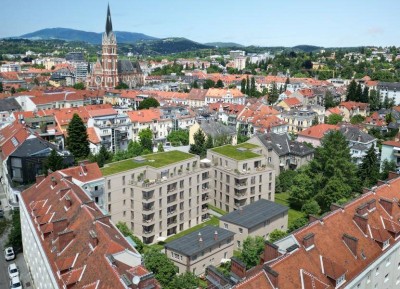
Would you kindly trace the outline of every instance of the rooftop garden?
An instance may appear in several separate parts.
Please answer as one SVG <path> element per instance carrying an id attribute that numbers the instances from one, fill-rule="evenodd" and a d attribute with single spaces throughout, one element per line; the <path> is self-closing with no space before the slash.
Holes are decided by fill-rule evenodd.
<path id="1" fill-rule="evenodd" d="M 155 168 L 159 168 L 165 166 L 188 159 L 194 157 L 192 154 L 185 153 L 180 151 L 170 151 L 166 152 L 146 155 L 141 156 L 146 160 L 139 162 L 135 161 L 133 158 L 129 159 L 108 164 L 104 166 L 101 170 L 104 176 L 110 175 L 133 169 L 145 166 L 151 166 Z"/>
<path id="2" fill-rule="evenodd" d="M 227 145 L 219 147 L 213 148 L 212 151 L 226 156 L 233 159 L 238 160 L 244 160 L 259 157 L 260 155 L 251 151 L 250 149 L 253 149 L 259 146 L 253 144 L 247 143 L 243 143 L 235 146 L 231 145 Z M 244 149 L 243 151 L 237 150 L 239 149 Z"/>

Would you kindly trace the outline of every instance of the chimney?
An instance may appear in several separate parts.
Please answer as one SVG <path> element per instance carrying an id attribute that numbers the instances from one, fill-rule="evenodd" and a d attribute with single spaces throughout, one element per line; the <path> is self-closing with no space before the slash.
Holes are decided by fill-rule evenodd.
<path id="1" fill-rule="evenodd" d="M 379 202 L 381 205 L 386 211 L 389 215 L 392 215 L 393 202 L 390 200 L 382 198 L 380 198 Z"/>
<path id="2" fill-rule="evenodd" d="M 332 203 L 330 207 L 330 209 L 332 212 L 339 209 L 343 209 L 343 207 L 335 203 Z"/>
<path id="3" fill-rule="evenodd" d="M 342 238 L 344 242 L 353 254 L 355 256 L 357 256 L 357 251 L 358 239 L 345 233 Z"/>
<path id="4" fill-rule="evenodd" d="M 307 251 L 311 250 L 315 246 L 314 237 L 315 236 L 314 233 L 310 233 L 303 237 L 303 241 L 302 242 L 305 249 Z"/>
<path id="5" fill-rule="evenodd" d="M 64 176 L 64 179 L 70 182 L 72 182 L 72 176 L 66 175 L 68 176 Z"/>
<path id="6" fill-rule="evenodd" d="M 391 180 L 398 177 L 398 174 L 395 172 L 389 172 L 388 179 L 386 180 Z"/>
<path id="7" fill-rule="evenodd" d="M 83 162 L 79 165 L 81 165 L 82 170 L 85 175 L 87 174 L 87 169 L 86 164 L 87 163 Z"/>
<path id="8" fill-rule="evenodd" d="M 75 237 L 72 230 L 71 230 L 59 233 L 58 234 L 58 252 L 61 252 L 74 238 Z"/>
<path id="9" fill-rule="evenodd" d="M 65 206 L 67 209 L 71 207 L 72 203 L 71 197 L 68 195 L 66 195 L 64 199 L 65 202 Z"/>
<path id="10" fill-rule="evenodd" d="M 309 217 L 309 223 L 311 223 L 315 221 L 319 221 L 320 219 L 316 216 L 310 214 L 308 217 Z"/>
<path id="11" fill-rule="evenodd" d="M 366 216 L 362 216 L 356 213 L 353 218 L 353 219 L 358 226 L 362 231 L 364 234 L 368 234 L 367 233 L 368 217 Z"/>
<path id="12" fill-rule="evenodd" d="M 386 182 L 381 180 L 378 180 L 377 185 L 377 186 L 381 186 L 385 184 L 386 184 Z"/>
<path id="13" fill-rule="evenodd" d="M 265 241 L 264 244 L 264 251 L 262 257 L 261 256 L 262 263 L 268 262 L 277 258 L 278 256 L 279 258 L 279 253 L 278 251 L 279 247 L 274 244 L 269 242 L 270 241 Z"/>
<path id="14" fill-rule="evenodd" d="M 279 274 L 270 267 L 266 265 L 264 265 L 263 268 L 264 272 L 267 274 L 268 278 L 270 281 L 274 289 L 278 288 L 278 280 Z"/>
<path id="15" fill-rule="evenodd" d="M 51 178 L 52 185 L 54 188 L 57 184 L 56 178 L 53 176 Z"/>
<path id="16" fill-rule="evenodd" d="M 90 238 L 90 243 L 94 249 L 98 244 L 99 240 L 98 241 L 97 233 L 93 230 L 89 230 Z"/>
<path id="17" fill-rule="evenodd" d="M 36 178 L 36 184 L 38 184 L 44 180 L 45 178 L 45 176 L 43 175 L 37 175 Z"/>
<path id="18" fill-rule="evenodd" d="M 218 233 L 219 232 L 215 231 L 214 236 L 214 240 L 217 241 L 218 239 Z"/>
<path id="19" fill-rule="evenodd" d="M 365 194 L 371 191 L 369 188 L 363 188 L 362 190 L 362 194 Z"/>
<path id="20" fill-rule="evenodd" d="M 53 227 L 53 231 L 54 235 L 57 235 L 62 232 L 67 228 L 68 224 L 68 220 L 66 218 L 62 218 L 54 221 L 52 221 Z"/>
<path id="21" fill-rule="evenodd" d="M 234 257 L 231 257 L 231 272 L 242 279 L 244 279 L 246 276 L 246 266 L 243 262 L 238 259 Z"/>

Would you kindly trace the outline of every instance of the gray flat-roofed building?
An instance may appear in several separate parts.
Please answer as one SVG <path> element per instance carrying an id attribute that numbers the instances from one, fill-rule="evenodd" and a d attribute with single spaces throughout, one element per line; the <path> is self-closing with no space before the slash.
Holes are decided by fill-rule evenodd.
<path id="1" fill-rule="evenodd" d="M 241 248 L 244 240 L 249 236 L 261 236 L 265 238 L 275 229 L 286 231 L 288 222 L 288 207 L 282 205 L 274 202 L 263 199 L 257 201 L 241 208 L 221 217 L 220 220 L 220 227 L 231 231 L 235 233 L 235 239 L 236 247 Z"/>
<path id="2" fill-rule="evenodd" d="M 204 273 L 207 266 L 212 265 L 216 266 L 220 264 L 221 260 L 229 258 L 233 256 L 233 237 L 235 233 L 219 227 L 207 226 L 166 244 L 165 247 L 165 252 L 170 260 L 171 259 L 179 269 L 179 273 L 188 272 L 192 272 L 197 275 Z"/>

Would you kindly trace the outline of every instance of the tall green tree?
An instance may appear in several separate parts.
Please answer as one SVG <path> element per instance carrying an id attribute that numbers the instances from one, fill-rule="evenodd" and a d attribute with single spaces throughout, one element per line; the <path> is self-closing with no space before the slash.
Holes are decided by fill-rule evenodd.
<path id="1" fill-rule="evenodd" d="M 357 84 L 355 80 L 353 79 L 350 83 L 348 87 L 347 88 L 346 101 L 355 101 L 356 97 L 357 89 Z"/>
<path id="2" fill-rule="evenodd" d="M 273 104 L 278 100 L 279 94 L 276 83 L 274 82 L 273 82 L 271 91 L 270 92 L 268 99 L 269 104 Z"/>
<path id="3" fill-rule="evenodd" d="M 362 92 L 361 82 L 360 84 L 359 82 L 356 89 L 355 98 L 354 100 L 359 102 L 360 100 L 361 102 L 362 94 L 363 90 Z"/>
<path id="4" fill-rule="evenodd" d="M 157 149 L 158 149 L 157 152 L 164 152 L 164 148 L 162 143 L 159 143 Z"/>
<path id="5" fill-rule="evenodd" d="M 128 144 L 128 149 L 127 149 L 129 156 L 130 157 L 134 157 L 138 156 L 142 154 L 143 149 L 140 143 L 139 142 L 130 140 Z"/>
<path id="6" fill-rule="evenodd" d="M 221 79 L 218 79 L 218 80 L 215 85 L 216 88 L 223 88 L 224 86 L 224 85 Z"/>
<path id="7" fill-rule="evenodd" d="M 288 201 L 290 205 L 290 207 L 295 209 L 300 210 L 304 204 L 314 196 L 314 185 L 313 181 L 309 175 L 303 169 L 293 178 L 292 185 L 289 190 L 289 197 Z"/>
<path id="8" fill-rule="evenodd" d="M 95 157 L 95 159 L 99 167 L 103 167 L 104 165 L 110 158 L 111 157 L 110 154 L 105 147 L 105 146 L 102 145 L 98 153 Z"/>
<path id="9" fill-rule="evenodd" d="M 372 145 L 367 152 L 367 154 L 365 155 L 359 168 L 359 176 L 363 185 L 364 186 L 369 188 L 376 184 L 380 177 L 379 168 L 380 170 L 380 162 L 377 157 L 375 150 L 375 146 L 373 145 Z"/>
<path id="10" fill-rule="evenodd" d="M 75 113 L 72 118 L 72 119 L 67 128 L 67 134 L 68 136 L 66 142 L 68 150 L 73 154 L 76 159 L 84 158 L 89 155 L 90 152 L 87 131 L 85 125 L 79 115 Z"/>
<path id="11" fill-rule="evenodd" d="M 389 174 L 389 172 L 395 172 L 396 170 L 396 163 L 393 161 L 388 161 L 386 158 L 382 163 L 382 168 L 380 176 L 380 179 L 385 180 L 388 178 Z"/>
<path id="12" fill-rule="evenodd" d="M 369 102 L 369 90 L 368 86 L 365 85 L 364 90 L 363 88 L 362 94 L 360 100 L 360 102 L 367 103 Z"/>
<path id="13" fill-rule="evenodd" d="M 249 77 L 247 74 L 246 83 L 246 95 L 250 96 L 250 84 L 251 86 L 250 82 Z"/>
<path id="14" fill-rule="evenodd" d="M 147 129 L 141 129 L 143 130 L 139 131 L 139 142 L 144 152 L 145 149 L 146 150 L 150 152 L 154 151 L 153 150 L 153 134 L 150 128 L 145 128 Z"/>
<path id="15" fill-rule="evenodd" d="M 244 77 L 241 81 L 241 92 L 244 94 L 246 94 L 246 80 Z"/>
<path id="16" fill-rule="evenodd" d="M 0 93 L 4 92 L 3 91 L 3 84 L 4 83 L 0 82 Z"/>
<path id="17" fill-rule="evenodd" d="M 331 92 L 329 91 L 327 91 L 325 95 L 325 102 L 324 100 L 325 107 L 326 109 L 331 108 L 337 106 L 337 103 L 335 102 Z"/>
<path id="18" fill-rule="evenodd" d="M 206 138 L 204 133 L 199 129 L 194 135 L 194 144 L 191 144 L 190 147 L 189 151 L 190 153 L 199 155 L 200 157 L 204 157 L 206 154 Z"/>
<path id="19" fill-rule="evenodd" d="M 54 149 L 53 149 L 50 154 L 48 158 L 46 159 L 44 167 L 45 169 L 45 173 L 47 176 L 47 170 L 49 169 L 54 172 L 55 171 L 57 171 L 63 169 L 64 166 L 63 161 L 63 157 L 57 153 L 58 152 Z"/>
<path id="20" fill-rule="evenodd" d="M 343 116 L 342 116 L 338 114 L 330 114 L 327 119 L 327 123 L 330 124 L 335 125 L 342 121 L 343 120 Z"/>
<path id="21" fill-rule="evenodd" d="M 174 264 L 165 254 L 161 253 L 158 249 L 154 248 L 150 248 L 144 255 L 144 264 L 146 268 L 154 273 L 155 277 L 160 283 L 163 288 L 168 288 L 169 284 L 174 278 L 177 272 L 177 268 Z"/>
<path id="22" fill-rule="evenodd" d="M 206 79 L 203 84 L 203 88 L 206 89 L 213 88 L 215 86 L 215 82 L 214 81 L 210 79 Z"/>
<path id="23" fill-rule="evenodd" d="M 287 236 L 287 233 L 284 231 L 277 229 L 273 230 L 269 235 L 269 240 L 271 243 L 275 243 L 274 242 L 279 240 Z"/>
<path id="24" fill-rule="evenodd" d="M 251 79 L 250 92 L 250 96 L 255 97 L 257 93 L 255 81 L 255 79 L 253 76 Z"/>
<path id="25" fill-rule="evenodd" d="M 199 278 L 194 274 L 190 272 L 185 272 L 185 273 L 178 275 L 175 276 L 172 280 L 167 289 L 194 289 L 199 288 Z"/>
<path id="26" fill-rule="evenodd" d="M 189 143 L 189 131 L 187 130 L 178 129 L 170 132 L 167 137 L 167 140 L 172 143 L 170 144 L 173 146 L 188 145 Z"/>
<path id="27" fill-rule="evenodd" d="M 85 84 L 83 82 L 79 82 L 73 85 L 74 90 L 75 89 L 80 90 L 84 90 L 85 88 Z"/>
<path id="28" fill-rule="evenodd" d="M 372 90 L 371 89 L 369 98 L 370 110 L 372 111 L 376 111 L 380 109 L 381 108 L 381 104 L 380 95 L 378 91 L 376 90 Z"/>
<path id="29" fill-rule="evenodd" d="M 199 87 L 198 82 L 196 79 L 193 83 L 192 88 L 198 89 Z"/>
<path id="30" fill-rule="evenodd" d="M 252 237 L 253 236 L 248 236 L 243 242 L 242 248 L 239 259 L 243 261 L 246 265 L 246 268 L 249 269 L 255 266 L 259 263 L 260 255 L 263 251 L 264 249 L 264 239 L 262 236 L 258 236 Z"/>
<path id="31" fill-rule="evenodd" d="M 143 243 L 137 236 L 133 235 L 132 231 L 130 230 L 129 229 L 125 222 L 118 222 L 116 225 L 116 226 L 121 233 L 126 237 L 131 237 L 132 239 L 136 244 L 136 248 L 138 251 L 138 252 L 142 254 L 143 253 L 144 245 Z"/>
<path id="32" fill-rule="evenodd" d="M 160 104 L 155 98 L 151 97 L 149 97 L 140 102 L 139 106 L 138 107 L 139 110 L 145 109 L 149 109 L 149 108 L 153 107 L 155 108 L 160 106 Z"/>
<path id="33" fill-rule="evenodd" d="M 211 135 L 207 135 L 206 144 L 205 142 L 205 147 L 206 149 L 210 149 L 214 147 L 214 141 Z"/>

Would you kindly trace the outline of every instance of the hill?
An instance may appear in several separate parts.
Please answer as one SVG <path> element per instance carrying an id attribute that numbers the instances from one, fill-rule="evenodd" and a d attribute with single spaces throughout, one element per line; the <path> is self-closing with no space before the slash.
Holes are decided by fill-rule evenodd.
<path id="1" fill-rule="evenodd" d="M 297 50 L 299 50 L 305 52 L 313 52 L 318 50 L 323 49 L 323 47 L 308 45 L 298 45 L 293 47 L 292 48 L 292 49 Z"/>
<path id="2" fill-rule="evenodd" d="M 101 44 L 102 33 L 89 32 L 85 31 L 78 30 L 66 28 L 47 28 L 30 33 L 22 35 L 17 38 L 20 38 L 34 40 L 42 40 L 57 39 L 69 41 L 80 41 L 87 42 L 93 44 Z M 118 43 L 128 43 L 133 44 L 142 41 L 153 40 L 157 39 L 157 38 L 140 33 L 126 32 L 119 31 L 115 31 Z"/>
<path id="3" fill-rule="evenodd" d="M 223 48 L 236 47 L 241 48 L 246 46 L 237 43 L 231 42 L 211 42 L 209 43 L 204 43 L 204 45 L 210 46 Z"/>
<path id="4" fill-rule="evenodd" d="M 185 38 L 166 38 L 164 39 L 155 40 L 149 41 L 144 41 L 136 43 L 132 47 L 134 51 L 140 54 L 149 55 L 153 55 L 158 54 L 160 55 L 177 53 L 202 49 L 208 49 L 213 47 L 209 46 L 195 42 Z M 121 47 L 120 49 L 128 48 L 130 47 L 124 46 L 124 48 Z"/>

